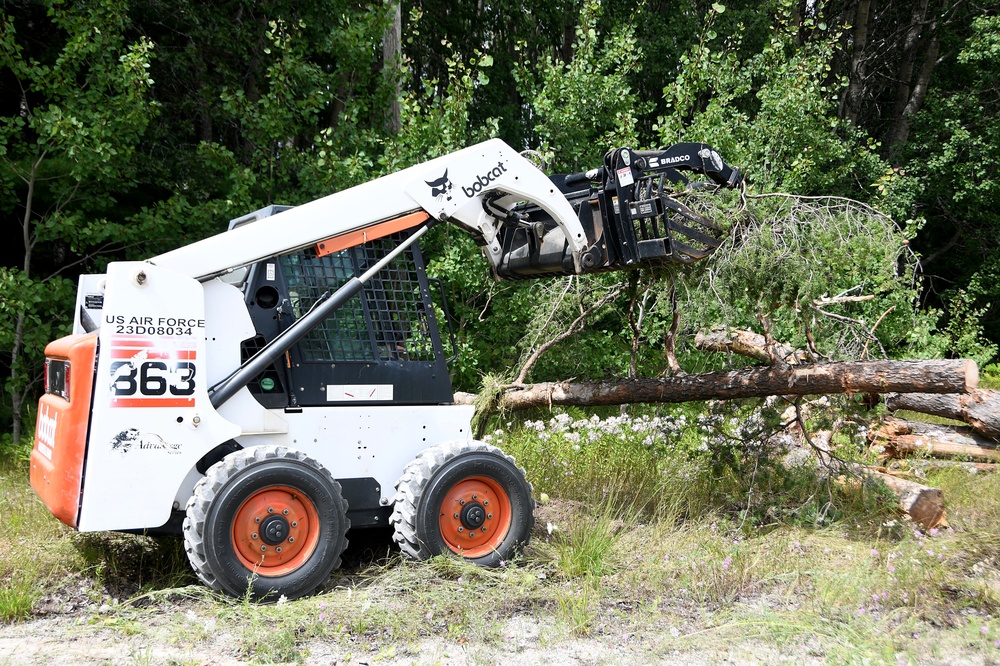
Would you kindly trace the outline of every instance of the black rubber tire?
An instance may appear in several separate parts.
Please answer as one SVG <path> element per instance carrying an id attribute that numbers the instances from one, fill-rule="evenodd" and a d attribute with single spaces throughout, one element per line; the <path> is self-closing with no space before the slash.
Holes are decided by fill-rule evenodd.
<path id="1" fill-rule="evenodd" d="M 341 564 L 341 555 L 347 544 L 346 533 L 350 526 L 340 485 L 323 466 L 300 451 L 274 446 L 261 446 L 234 452 L 208 469 L 205 477 L 198 482 L 187 504 L 183 530 L 187 555 L 196 574 L 209 587 L 237 597 L 249 594 L 252 599 L 274 601 L 282 596 L 292 599 L 311 593 Z M 236 517 L 248 499 L 271 488 L 294 488 L 316 511 L 319 532 L 314 549 L 297 568 L 281 575 L 263 575 L 246 565 L 237 554 L 234 534 Z"/>
<path id="2" fill-rule="evenodd" d="M 407 465 L 396 485 L 393 514 L 389 520 L 394 529 L 394 539 L 405 556 L 414 560 L 425 560 L 441 554 L 455 554 L 445 541 L 439 522 L 442 503 L 451 489 L 464 480 L 471 478 L 487 478 L 503 489 L 510 501 L 511 521 L 502 541 L 487 553 L 472 557 L 457 553 L 465 559 L 480 566 L 497 566 L 519 553 L 528 542 L 534 524 L 532 487 L 512 457 L 493 446 L 477 441 L 447 442 L 427 449 Z"/>

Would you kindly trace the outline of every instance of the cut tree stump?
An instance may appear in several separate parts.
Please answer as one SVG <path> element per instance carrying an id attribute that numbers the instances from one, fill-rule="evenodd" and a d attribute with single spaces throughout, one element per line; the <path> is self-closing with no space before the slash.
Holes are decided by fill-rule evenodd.
<path id="1" fill-rule="evenodd" d="M 983 390 L 977 389 L 965 394 L 893 393 L 886 396 L 886 406 L 891 410 L 909 410 L 957 420 L 966 423 L 980 434 L 991 439 L 1000 441 L 1000 392 L 992 390 Z"/>
<path id="2" fill-rule="evenodd" d="M 994 442 L 963 426 L 947 426 L 910 421 L 894 417 L 886 417 L 871 438 L 872 446 L 884 446 L 887 454 L 891 457 L 903 457 L 913 454 L 920 454 L 938 457 L 962 458 L 989 461 L 1000 461 L 1000 451 Z"/>
<path id="3" fill-rule="evenodd" d="M 776 395 L 815 395 L 845 393 L 967 393 L 978 385 L 978 368 L 973 360 L 921 360 L 917 361 L 864 361 L 785 366 L 754 367 L 722 372 L 689 374 L 660 378 L 625 379 L 593 383 L 558 382 L 509 387 L 493 406 L 506 412 L 558 405 L 595 406 L 666 402 L 671 403 L 695 401 L 755 398 Z M 475 395 L 456 393 L 455 402 L 470 404 L 476 400 Z"/>

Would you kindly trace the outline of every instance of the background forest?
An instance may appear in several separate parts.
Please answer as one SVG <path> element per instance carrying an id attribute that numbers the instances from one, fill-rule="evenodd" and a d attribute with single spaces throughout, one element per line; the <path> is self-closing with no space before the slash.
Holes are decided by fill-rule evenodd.
<path id="1" fill-rule="evenodd" d="M 430 272 L 444 279 L 461 350 L 455 369 L 456 388 L 475 391 L 486 372 L 512 378 L 531 353 L 588 311 L 587 327 L 550 350 L 521 380 L 658 374 L 667 368 L 662 342 L 677 310 L 683 315 L 676 358 L 687 371 L 717 367 L 730 359 L 697 352 L 688 342 L 693 332 L 723 324 L 757 329 L 773 324 L 775 337 L 800 346 L 814 340 L 828 358 L 965 356 L 989 364 L 1000 340 L 1000 310 L 995 309 L 1000 242 L 1000 3 L 990 0 L 699 1 L 512 0 L 498 5 L 440 0 L 382 3 L 149 0 L 3 0 L 0 18 L 0 222 L 5 230 L 0 271 L 1 432 L 8 455 L 31 430 L 45 343 L 69 331 L 76 274 L 101 271 L 109 260 L 145 258 L 225 229 L 228 220 L 270 203 L 299 204 L 493 136 L 541 154 L 553 171 L 578 171 L 598 165 L 612 147 L 652 148 L 680 141 L 705 141 L 745 172 L 751 185 L 749 203 L 732 194 L 705 204 L 746 235 L 697 268 L 552 283 L 496 284 L 470 238 L 440 226 L 429 241 Z M 845 306 L 834 318 L 816 302 L 847 292 L 879 297 Z M 799 195 L 793 203 L 773 192 Z"/>

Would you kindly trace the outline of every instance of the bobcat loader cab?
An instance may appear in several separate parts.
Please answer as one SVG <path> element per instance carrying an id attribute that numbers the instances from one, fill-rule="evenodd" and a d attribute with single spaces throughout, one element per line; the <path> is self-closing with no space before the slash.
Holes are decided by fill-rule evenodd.
<path id="1" fill-rule="evenodd" d="M 495 139 L 294 208 L 271 206 L 231 222 L 229 231 L 143 262 L 112 262 L 104 275 L 81 275 L 72 334 L 46 347 L 46 394 L 40 399 L 30 482 L 57 519 L 81 531 L 183 532 L 190 562 L 202 582 L 233 595 L 297 597 L 314 590 L 338 567 L 349 529 L 390 525 L 403 554 L 418 560 L 449 552 L 483 565 L 495 565 L 527 543 L 533 523 L 532 488 L 511 456 L 471 437 L 472 407 L 454 404 L 448 368 L 418 240 L 434 222 L 453 223 L 474 236 L 498 278 L 524 279 L 630 268 L 643 263 L 690 262 L 716 249 L 721 230 L 671 197 L 671 182 L 686 182 L 676 169 L 703 172 L 719 185 L 737 186 L 742 178 L 704 144 L 679 144 L 667 150 L 639 153 L 622 148 L 609 152 L 604 167 L 580 174 L 548 177 L 504 143 Z"/>

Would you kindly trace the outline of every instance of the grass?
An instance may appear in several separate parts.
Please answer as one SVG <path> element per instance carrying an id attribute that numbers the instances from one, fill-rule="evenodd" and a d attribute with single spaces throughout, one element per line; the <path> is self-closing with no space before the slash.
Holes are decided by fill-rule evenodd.
<path id="1" fill-rule="evenodd" d="M 489 437 L 525 465 L 537 495 L 552 498 L 538 508 L 535 538 L 521 557 L 499 569 L 480 569 L 448 557 L 412 564 L 383 549 L 352 557 L 316 597 L 265 606 L 217 595 L 194 583 L 178 541 L 127 535 L 79 535 L 58 524 L 32 495 L 21 463 L 0 470 L 0 622 L 22 622 L 45 608 L 83 607 L 88 627 L 122 641 L 148 641 L 131 651 L 135 662 L 156 661 L 145 645 L 154 639 L 192 663 L 222 640 L 230 657 L 253 663 L 332 661 L 448 661 L 447 651 L 460 649 L 470 662 L 492 663 L 512 645 L 549 651 L 557 661 L 561 645 L 587 645 L 594 662 L 619 658 L 601 646 L 625 644 L 622 636 L 641 637 L 646 661 L 690 651 L 715 655 L 708 660 L 759 661 L 760 655 L 809 657 L 826 663 L 947 663 L 958 654 L 979 664 L 1000 661 L 1000 523 L 1000 474 L 934 473 L 927 482 L 944 490 L 952 529 L 924 534 L 899 518 L 888 495 L 845 479 L 821 479 L 811 470 L 787 470 L 759 450 L 757 457 L 733 454 L 731 435 L 749 424 L 736 413 L 700 420 L 694 411 L 676 410 L 658 415 L 594 419 L 575 414 L 495 428 Z"/>

